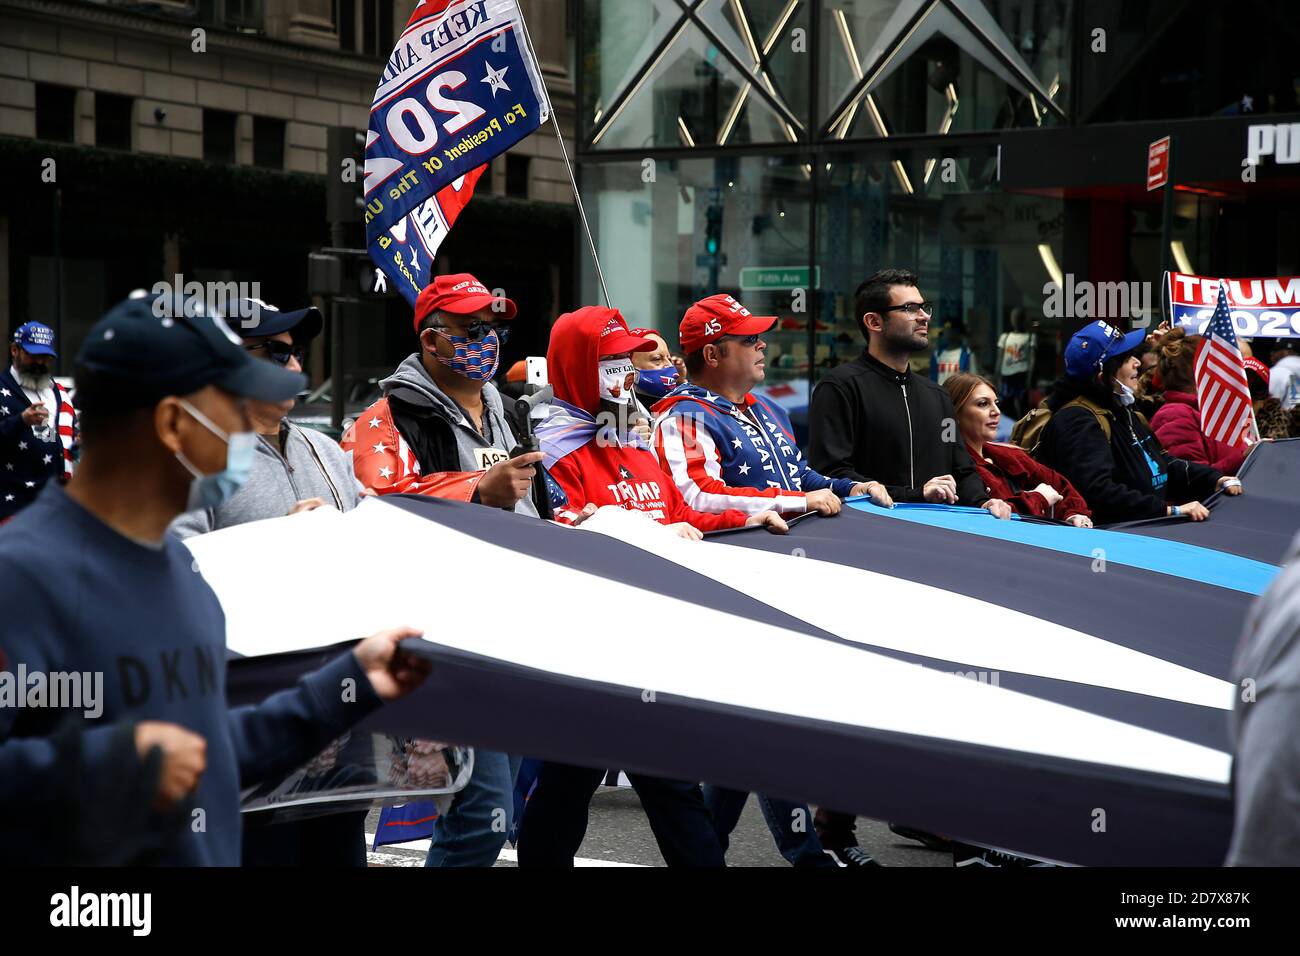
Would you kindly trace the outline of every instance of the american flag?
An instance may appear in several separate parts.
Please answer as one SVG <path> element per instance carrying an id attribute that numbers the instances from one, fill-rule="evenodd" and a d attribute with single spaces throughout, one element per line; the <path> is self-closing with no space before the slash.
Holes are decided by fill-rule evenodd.
<path id="1" fill-rule="evenodd" d="M 1221 281 L 1216 308 L 1195 359 L 1195 376 L 1202 431 L 1209 438 L 1237 448 L 1249 443 L 1253 429 L 1253 413 L 1243 360 L 1235 335 L 1224 286 Z"/>

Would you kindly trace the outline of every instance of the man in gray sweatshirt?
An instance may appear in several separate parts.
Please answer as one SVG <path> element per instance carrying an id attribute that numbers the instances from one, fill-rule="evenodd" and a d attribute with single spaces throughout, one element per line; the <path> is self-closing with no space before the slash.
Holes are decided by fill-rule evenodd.
<path id="1" fill-rule="evenodd" d="M 347 512 L 357 505 L 364 491 L 353 473 L 351 457 L 325 434 L 292 424 L 286 417 L 295 403 L 291 399 L 281 404 L 249 402 L 249 413 L 259 438 L 248 480 L 229 500 L 217 508 L 186 512 L 174 521 L 169 529 L 183 539 L 193 535 L 324 506 Z M 250 354 L 299 373 L 308 343 L 320 333 L 324 321 L 316 308 L 285 312 L 257 302 L 257 324 L 247 330 L 232 322 L 243 333 L 244 347 Z M 252 303 L 235 303 L 242 311 L 233 314 L 254 314 Z"/>
<path id="2" fill-rule="evenodd" d="M 364 493 L 352 470 L 351 457 L 326 435 L 291 424 L 286 417 L 295 403 L 292 398 L 282 403 L 248 401 L 247 409 L 258 439 L 247 482 L 219 507 L 182 513 L 168 528 L 181 539 L 241 524 L 324 507 L 347 511 L 355 507 Z M 244 826 L 242 845 L 242 865 L 365 866 L 364 811 L 313 817 L 299 822 Z M 255 324 L 231 319 L 229 325 L 243 333 L 243 346 L 250 355 L 300 373 L 307 346 L 320 332 L 324 321 L 316 308 L 284 312 L 263 303 L 247 301 L 232 303 L 232 316 L 255 316 Z"/>

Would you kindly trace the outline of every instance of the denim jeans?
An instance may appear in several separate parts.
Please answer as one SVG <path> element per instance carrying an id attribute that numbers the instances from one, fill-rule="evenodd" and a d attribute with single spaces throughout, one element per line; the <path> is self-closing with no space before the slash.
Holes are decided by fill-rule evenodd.
<path id="1" fill-rule="evenodd" d="M 476 749 L 473 773 L 465 788 L 457 795 L 448 812 L 435 821 L 431 845 L 424 865 L 434 867 L 491 867 L 499 855 L 511 826 L 514 802 L 513 789 L 521 758 L 498 752 Z"/>
<path id="2" fill-rule="evenodd" d="M 835 861 L 825 853 L 813 826 L 812 812 L 807 806 L 756 794 L 763 816 L 781 854 L 792 866 L 836 867 Z M 711 814 L 715 831 L 724 850 L 728 847 L 730 834 L 738 822 L 750 794 L 705 783 L 703 790 L 704 800 Z"/>

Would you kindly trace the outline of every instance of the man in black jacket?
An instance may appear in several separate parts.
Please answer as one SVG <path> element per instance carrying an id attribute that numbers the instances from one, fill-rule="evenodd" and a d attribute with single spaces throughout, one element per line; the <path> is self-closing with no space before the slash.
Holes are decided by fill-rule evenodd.
<path id="1" fill-rule="evenodd" d="M 928 347 L 928 324 L 934 307 L 920 296 L 916 275 L 903 269 L 881 270 L 860 284 L 855 295 L 855 309 L 867 347 L 859 358 L 831 370 L 813 392 L 809 413 L 810 444 L 807 458 L 814 469 L 829 477 L 880 481 L 894 501 L 981 506 L 1003 519 L 1011 517 L 1010 507 L 999 499 L 990 499 L 969 458 L 959 432 L 951 400 L 942 387 L 909 371 L 909 356 Z M 815 814 L 815 827 L 824 847 L 849 867 L 878 865 L 856 842 L 854 815 L 822 808 Z"/>
<path id="2" fill-rule="evenodd" d="M 981 506 L 999 517 L 1010 517 L 1009 505 L 988 496 L 975 471 L 958 432 L 952 402 L 942 387 L 909 371 L 908 356 L 928 347 L 927 332 L 933 306 L 922 300 L 914 273 L 892 268 L 875 273 L 856 289 L 855 306 L 867 347 L 859 358 L 831 370 L 815 389 L 811 400 L 809 461 L 813 468 L 828 476 L 881 482 L 895 502 L 924 502 Z"/>

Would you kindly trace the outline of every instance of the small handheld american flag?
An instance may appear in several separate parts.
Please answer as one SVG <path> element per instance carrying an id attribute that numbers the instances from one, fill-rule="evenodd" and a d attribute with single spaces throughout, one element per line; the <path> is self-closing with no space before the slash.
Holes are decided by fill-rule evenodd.
<path id="1" fill-rule="evenodd" d="M 1209 438 L 1239 448 L 1254 442 L 1255 432 L 1253 410 L 1242 355 L 1237 342 L 1228 305 L 1224 284 L 1220 282 L 1217 305 L 1195 359 L 1195 380 L 1200 412 L 1202 432 Z"/>

